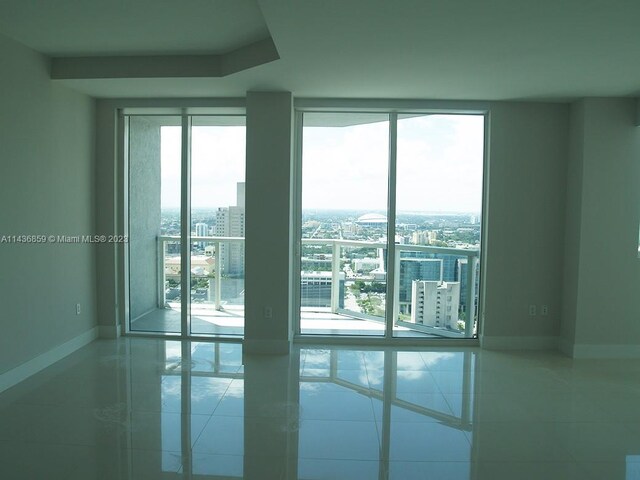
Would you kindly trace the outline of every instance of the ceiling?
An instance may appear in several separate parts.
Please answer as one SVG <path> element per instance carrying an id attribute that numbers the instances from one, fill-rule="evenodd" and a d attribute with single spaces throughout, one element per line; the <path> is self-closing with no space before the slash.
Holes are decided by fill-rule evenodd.
<path id="1" fill-rule="evenodd" d="M 617 0 L 484 0 L 165 0 L 0 0 L 0 32 L 51 57 L 83 56 L 220 54 L 271 36 L 280 58 L 253 67 L 250 63 L 236 73 L 220 77 L 71 79 L 57 81 L 97 97 L 195 97 L 244 96 L 246 91 L 265 89 L 288 90 L 300 97 L 411 98 L 487 100 L 526 99 L 566 100 L 586 96 L 636 96 L 640 90 L 640 1 Z"/>
<path id="2" fill-rule="evenodd" d="M 212 0 L 0 0 L 0 32 L 46 55 L 57 56 L 119 55 L 150 54 L 216 54 L 269 37 L 269 31 L 256 1 Z"/>

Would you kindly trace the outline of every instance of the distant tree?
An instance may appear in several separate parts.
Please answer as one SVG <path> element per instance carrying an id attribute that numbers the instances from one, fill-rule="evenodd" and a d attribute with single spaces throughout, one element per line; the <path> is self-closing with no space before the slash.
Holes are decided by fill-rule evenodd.
<path id="1" fill-rule="evenodd" d="M 191 285 L 193 289 L 208 288 L 209 286 L 209 280 L 206 278 L 194 278 L 192 277 Z"/>
<path id="2" fill-rule="evenodd" d="M 368 286 L 366 288 L 366 292 L 369 293 L 385 293 L 386 291 L 386 285 L 378 282 L 373 282 Z"/>
<path id="3" fill-rule="evenodd" d="M 350 287 L 353 291 L 358 292 L 365 294 L 374 293 L 386 293 L 386 285 L 382 283 L 376 282 L 371 282 L 369 285 L 362 280 L 355 280 L 351 287 Z"/>
<path id="4" fill-rule="evenodd" d="M 364 281 L 360 280 L 355 280 L 351 286 L 349 287 L 355 292 L 363 292 L 363 291 L 365 287 L 366 286 Z"/>

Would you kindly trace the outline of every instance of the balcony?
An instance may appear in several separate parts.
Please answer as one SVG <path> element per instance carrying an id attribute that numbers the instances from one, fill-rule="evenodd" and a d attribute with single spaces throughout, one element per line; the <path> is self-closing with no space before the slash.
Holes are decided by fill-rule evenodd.
<path id="1" fill-rule="evenodd" d="M 472 337 L 476 330 L 479 251 L 475 250 L 416 245 L 395 244 L 395 254 L 394 271 L 392 276 L 384 269 L 375 269 L 369 272 L 353 271 L 352 267 L 354 263 L 353 251 L 377 250 L 380 260 L 386 255 L 387 244 L 382 242 L 336 239 L 302 239 L 302 246 L 324 246 L 330 249 L 326 257 L 330 259 L 331 291 L 330 303 L 321 313 L 317 307 L 314 315 L 302 296 L 301 315 L 301 333 L 320 334 L 353 334 L 360 335 L 373 334 L 384 335 L 387 308 L 381 308 L 377 315 L 363 311 L 362 302 L 357 301 L 351 288 L 340 289 L 341 276 L 344 275 L 344 282 L 352 284 L 359 280 L 368 283 L 387 283 L 388 277 L 393 284 L 393 289 L 385 288 L 385 293 L 379 296 L 387 307 L 386 294 L 391 291 L 394 296 L 392 317 L 394 336 L 432 336 L 458 338 Z M 412 303 L 406 298 L 401 298 L 401 293 L 405 294 L 415 279 L 408 268 L 401 268 L 402 264 L 420 261 L 441 261 L 445 258 L 449 260 L 461 259 L 457 273 L 460 290 L 459 304 L 463 306 L 464 312 L 473 312 L 473 322 L 462 320 L 465 328 L 455 329 L 418 324 L 411 321 L 411 316 L 402 310 Z M 324 326 L 312 324 L 319 315 L 324 321 Z M 359 328 L 355 328 L 346 322 L 359 322 Z M 303 272 L 302 279 L 304 285 L 305 270 L 304 261 L 302 267 Z"/>
<path id="2" fill-rule="evenodd" d="M 377 258 L 382 259 L 386 256 L 387 243 L 355 240 L 302 238 L 303 249 L 327 252 L 313 259 L 323 270 L 306 269 L 303 260 L 301 281 L 297 294 L 302 295 L 300 327 L 303 334 L 385 336 L 387 291 L 393 292 L 394 297 L 392 314 L 394 336 L 463 338 L 474 336 L 476 329 L 478 251 L 474 250 L 417 245 L 395 245 L 395 259 L 393 276 L 382 267 L 368 271 L 352 270 L 355 264 L 372 264 L 372 257 L 362 257 L 368 261 L 357 263 L 354 252 L 376 251 Z M 230 269 L 229 258 L 235 247 L 244 247 L 244 238 L 235 237 L 193 236 L 192 241 L 191 290 L 191 330 L 193 334 L 216 335 L 242 335 L 244 328 L 244 270 L 243 253 L 236 259 L 243 267 Z M 411 303 L 407 298 L 407 289 L 411 287 L 411 270 L 400 265 L 433 262 L 440 265 L 440 281 L 443 274 L 445 260 L 456 265 L 448 265 L 448 277 L 452 276 L 452 267 L 459 285 L 458 314 L 454 319 L 457 328 L 437 326 L 435 321 L 430 325 L 413 321 L 409 312 Z M 158 236 L 157 241 L 157 308 L 132 320 L 132 330 L 180 332 L 181 302 L 179 236 Z M 370 293 L 357 292 L 357 285 L 364 285 L 366 290 L 382 285 L 382 291 Z M 387 277 L 393 282 L 393 289 L 386 288 Z M 467 322 L 465 312 L 472 312 L 472 322 Z M 424 292 L 420 292 L 419 299 L 424 301 Z M 424 312 L 422 305 L 415 311 Z"/>

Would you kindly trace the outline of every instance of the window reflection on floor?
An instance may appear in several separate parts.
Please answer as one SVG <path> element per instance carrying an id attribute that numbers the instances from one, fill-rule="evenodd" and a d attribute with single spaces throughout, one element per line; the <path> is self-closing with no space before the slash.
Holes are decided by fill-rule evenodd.
<path id="1" fill-rule="evenodd" d="M 454 467 L 456 478 L 467 478 L 471 457 L 472 396 L 476 352 L 430 352 L 337 348 L 297 348 L 288 356 L 243 356 L 241 344 L 144 339 L 125 339 L 115 342 L 100 342 L 64 360 L 61 374 L 16 396 L 21 402 L 16 413 L 0 404 L 0 442 L 11 440 L 11 449 L 23 444 L 54 445 L 59 450 L 69 449 L 77 475 L 68 469 L 47 473 L 46 478 L 93 478 L 97 467 L 105 478 L 133 480 L 151 478 L 219 479 L 223 478 L 292 479 L 337 478 L 407 479 L 424 477 L 428 461 L 444 459 L 452 465 L 430 465 L 442 469 L 442 478 Z M 0 471 L 9 473 L 18 460 L 5 451 Z"/>
<path id="2" fill-rule="evenodd" d="M 191 473 L 199 475 L 221 475 L 243 477 L 248 460 L 252 465 L 267 451 L 282 460 L 275 468 L 288 478 L 327 478 L 353 470 L 362 478 L 403 478 L 399 463 L 435 460 L 468 463 L 471 458 L 471 412 L 475 352 L 434 352 L 301 348 L 291 357 L 272 359 L 272 366 L 262 357 L 245 356 L 243 364 L 241 345 L 229 343 L 196 343 L 166 342 L 161 400 L 162 424 L 162 450 L 182 452 L 183 462 L 186 451 Z M 259 445 L 265 441 L 264 432 L 272 430 L 270 446 L 248 450 L 247 445 Z M 247 375 L 261 385 L 254 391 L 244 389 Z M 176 458 L 167 456 L 162 459 L 163 469 L 172 470 Z M 325 477 L 313 477 L 312 473 L 324 472 Z"/>
<path id="3" fill-rule="evenodd" d="M 321 466 L 326 478 L 336 478 L 351 470 L 360 472 L 358 478 L 406 478 L 406 469 L 399 467 L 398 462 L 419 462 L 434 461 L 471 462 L 470 432 L 471 428 L 470 408 L 473 374 L 474 354 L 469 352 L 424 353 L 420 352 L 329 350 L 306 349 L 301 351 L 304 365 L 300 379 L 300 395 L 301 427 L 299 441 L 299 472 L 304 479 L 305 469 L 316 471 Z M 442 389 L 460 395 L 449 402 Z M 440 374 L 447 370 L 455 374 L 451 379 Z M 458 473 L 464 468 L 465 463 L 455 466 Z M 421 467 L 414 463 L 411 468 Z"/>

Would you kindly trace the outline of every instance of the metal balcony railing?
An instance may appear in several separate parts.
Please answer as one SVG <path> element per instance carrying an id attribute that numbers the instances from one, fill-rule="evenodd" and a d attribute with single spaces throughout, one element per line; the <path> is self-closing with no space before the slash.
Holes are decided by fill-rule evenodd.
<path id="1" fill-rule="evenodd" d="M 479 262 L 479 250 L 474 250 L 432 246 L 395 244 L 395 271 L 393 287 L 391 291 L 393 295 L 393 314 L 394 324 L 412 329 L 448 336 L 469 336 L 473 334 L 476 312 L 476 275 Z M 461 334 L 447 333 L 443 328 L 431 327 L 399 320 L 400 262 L 409 258 L 401 256 L 403 252 L 416 252 L 463 257 L 467 259 L 466 278 L 466 317 L 464 330 Z M 331 247 L 331 291 L 330 312 L 336 314 L 341 314 L 373 321 L 384 322 L 384 318 L 365 314 L 360 312 L 340 307 L 340 266 L 342 249 L 352 247 L 387 249 L 386 242 L 377 242 L 356 240 L 303 238 L 301 241 L 303 245 L 322 245 Z M 215 271 L 213 276 L 192 274 L 192 278 L 208 278 L 210 282 L 213 281 L 214 295 L 213 305 L 216 310 L 222 310 L 221 287 L 221 277 L 218 273 L 218 256 L 222 244 L 244 244 L 245 239 L 240 237 L 196 236 L 191 236 L 191 243 L 199 242 L 214 245 Z M 157 236 L 158 281 L 159 308 L 167 308 L 166 287 L 167 278 L 165 264 L 168 243 L 181 243 L 180 236 Z"/>
<path id="2" fill-rule="evenodd" d="M 213 281 L 214 295 L 214 299 L 213 303 L 216 310 L 222 310 L 221 285 L 222 280 L 218 270 L 218 260 L 221 244 L 244 244 L 245 239 L 241 237 L 191 236 L 191 243 L 201 243 L 212 244 L 214 248 L 216 263 L 213 277 L 191 273 L 191 278 L 207 278 L 209 282 Z M 181 243 L 181 236 L 157 236 L 157 243 L 158 279 L 158 304 L 159 308 L 166 308 L 167 304 L 166 295 L 166 291 L 167 275 L 165 261 L 167 257 L 167 243 Z"/>
<path id="3" fill-rule="evenodd" d="M 473 334 L 476 311 L 475 279 L 479 261 L 479 250 L 463 249 L 422 245 L 415 245 L 395 244 L 395 272 L 393 290 L 393 314 L 394 324 L 416 330 L 447 336 L 462 336 L 467 337 Z M 466 307 L 467 317 L 465 323 L 465 328 L 461 335 L 449 332 L 442 328 L 430 327 L 410 322 L 399 320 L 400 288 L 400 263 L 403 259 L 401 256 L 403 252 L 418 252 L 442 255 L 450 255 L 463 257 L 467 258 L 466 285 Z M 302 244 L 311 245 L 331 245 L 332 270 L 331 312 L 373 321 L 384 322 L 384 318 L 368 315 L 351 310 L 339 308 L 339 282 L 341 249 L 345 247 L 380 248 L 387 249 L 387 242 L 376 242 L 355 240 L 333 239 L 302 239 Z"/>

